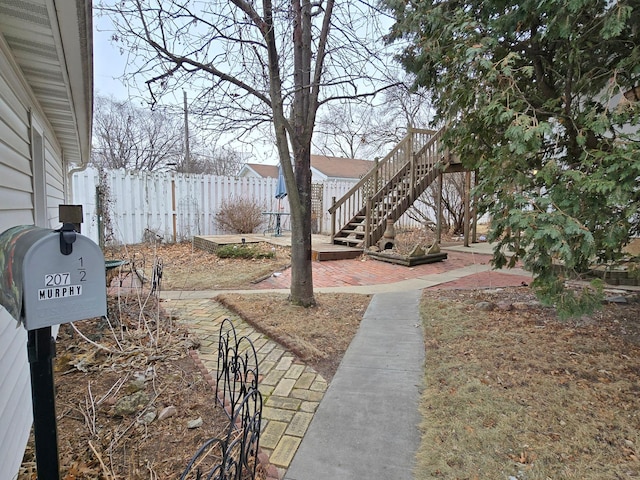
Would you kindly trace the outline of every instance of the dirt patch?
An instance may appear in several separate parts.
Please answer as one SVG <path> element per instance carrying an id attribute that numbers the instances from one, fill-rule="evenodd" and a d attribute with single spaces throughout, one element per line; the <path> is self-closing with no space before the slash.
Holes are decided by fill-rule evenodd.
<path id="1" fill-rule="evenodd" d="M 112 324 L 99 319 L 77 322 L 76 331 L 69 325 L 62 325 L 56 343 L 55 376 L 58 438 L 61 480 L 93 479 L 123 479 L 178 478 L 199 447 L 210 437 L 224 438 L 230 422 L 215 400 L 215 393 L 186 352 L 195 345 L 185 328 L 173 324 L 159 312 L 152 296 L 142 311 L 136 297 L 109 300 Z M 19 479 L 36 479 L 33 437 L 27 447 Z"/>
<path id="2" fill-rule="evenodd" d="M 576 479 L 637 478 L 640 474 L 639 448 L 640 444 L 640 303 L 610 304 L 595 314 L 563 323 L 557 320 L 553 309 L 540 307 L 528 288 L 510 288 L 497 291 L 425 291 L 422 304 L 427 357 L 424 390 L 421 407 L 423 439 L 418 456 L 417 479 L 446 478 Z"/>
<path id="3" fill-rule="evenodd" d="M 109 247 L 105 250 L 105 260 L 113 259 L 124 260 L 129 262 L 122 267 L 120 273 L 122 285 L 126 286 L 139 277 L 132 272 L 138 272 L 147 282 L 151 281 L 154 263 L 162 262 L 163 270 L 161 287 L 165 290 L 205 290 L 234 288 L 239 289 L 251 288 L 253 284 L 277 271 L 287 268 L 290 263 L 290 253 L 289 248 L 272 245 L 265 242 L 251 247 L 260 252 L 275 253 L 274 258 L 245 259 L 223 259 L 214 254 L 194 248 L 191 241 L 172 244 L 154 244 L 148 243 L 125 246 Z"/>
<path id="4" fill-rule="evenodd" d="M 264 333 L 298 356 L 303 362 L 315 368 L 328 382 L 332 379 L 343 356 L 357 330 L 371 297 L 370 295 L 352 294 L 339 294 L 319 293 L 315 295 L 316 307 L 306 308 L 292 305 L 285 294 L 260 294 L 242 295 L 230 293 L 218 296 L 219 301 L 237 313 L 258 330 Z"/>

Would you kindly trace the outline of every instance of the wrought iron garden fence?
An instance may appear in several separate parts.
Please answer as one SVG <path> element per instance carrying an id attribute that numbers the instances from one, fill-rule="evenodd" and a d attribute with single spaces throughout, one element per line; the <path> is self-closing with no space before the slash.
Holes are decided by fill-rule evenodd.
<path id="1" fill-rule="evenodd" d="M 193 479 L 222 480 L 241 480 L 254 479 L 256 473 L 262 414 L 262 397 L 258 389 L 258 363 L 255 347 L 249 338 L 245 336 L 238 337 L 234 325 L 228 318 L 221 323 L 219 335 L 216 392 L 216 397 L 230 420 L 224 438 L 210 438 L 204 443 L 192 458 L 181 476 L 181 480 Z"/>

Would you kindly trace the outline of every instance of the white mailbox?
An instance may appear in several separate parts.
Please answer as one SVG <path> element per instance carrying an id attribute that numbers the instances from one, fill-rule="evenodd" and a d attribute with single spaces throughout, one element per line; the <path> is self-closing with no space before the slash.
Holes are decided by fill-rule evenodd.
<path id="1" fill-rule="evenodd" d="M 99 247 L 89 239 L 75 232 L 72 224 L 64 224 L 60 231 L 31 226 L 19 226 L 11 228 L 0 235 L 0 266 L 2 275 L 0 287 L 0 302 L 16 320 L 23 323 L 24 327 L 29 330 L 106 315 L 106 281 L 104 257 Z"/>

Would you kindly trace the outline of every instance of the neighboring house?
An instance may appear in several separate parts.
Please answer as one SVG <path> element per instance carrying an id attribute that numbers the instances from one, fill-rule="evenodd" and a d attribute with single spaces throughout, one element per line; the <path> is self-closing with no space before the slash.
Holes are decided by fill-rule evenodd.
<path id="1" fill-rule="evenodd" d="M 374 166 L 374 162 L 366 160 L 353 159 L 336 157 L 330 157 L 322 155 L 311 155 L 312 183 L 324 183 L 332 181 L 345 182 L 357 182 L 361 178 Z M 240 177 L 248 177 L 277 178 L 278 174 L 278 166 L 248 163 L 243 166 L 239 174 Z"/>
<path id="2" fill-rule="evenodd" d="M 249 177 L 252 178 L 277 178 L 279 169 L 277 165 L 253 164 L 248 163 L 243 165 L 238 175 L 241 178 Z"/>
<path id="3" fill-rule="evenodd" d="M 367 160 L 332 157 L 321 155 L 311 155 L 312 182 L 323 183 L 331 181 L 338 181 L 357 182 L 374 167 L 375 163 Z"/>
<path id="4" fill-rule="evenodd" d="M 92 110 L 92 16 L 91 0 L 13 0 L 0 2 L 0 232 L 17 225 L 32 224 L 44 227 L 58 227 L 58 205 L 69 200 L 68 175 L 71 166 L 82 167 L 89 157 Z M 0 306 L 0 479 L 11 479 L 16 477 L 22 459 L 32 420 L 30 377 L 27 359 L 26 331 Z"/>

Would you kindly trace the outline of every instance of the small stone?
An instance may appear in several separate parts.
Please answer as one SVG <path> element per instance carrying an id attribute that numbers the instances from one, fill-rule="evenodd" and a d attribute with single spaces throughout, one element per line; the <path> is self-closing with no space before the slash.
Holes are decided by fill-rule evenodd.
<path id="1" fill-rule="evenodd" d="M 144 379 L 136 379 L 131 381 L 126 385 L 126 386 L 124 391 L 129 394 L 132 394 L 139 391 L 143 390 L 145 387 L 145 383 Z"/>
<path id="2" fill-rule="evenodd" d="M 171 405 L 170 405 L 161 410 L 159 414 L 158 415 L 158 420 L 160 421 L 170 417 L 176 414 L 177 410 L 175 406 Z"/>
<path id="3" fill-rule="evenodd" d="M 492 311 L 495 307 L 495 305 L 491 302 L 482 301 L 475 304 L 475 308 L 482 311 Z"/>
<path id="4" fill-rule="evenodd" d="M 117 401 L 113 408 L 112 414 L 115 416 L 124 416 L 136 413 L 146 407 L 149 402 L 149 397 L 147 393 L 143 391 L 139 391 L 124 397 Z"/>
<path id="5" fill-rule="evenodd" d="M 148 425 L 154 421 L 156 417 L 156 414 L 154 410 L 153 410 L 145 412 L 138 420 L 138 423 L 145 425 Z"/>
<path id="6" fill-rule="evenodd" d="M 188 421 L 187 426 L 188 429 L 193 429 L 201 427 L 203 425 L 203 421 L 201 417 L 199 417 L 196 419 Z"/>
<path id="7" fill-rule="evenodd" d="M 513 304 L 508 302 L 498 302 L 496 306 L 497 309 L 503 311 L 512 311 L 514 308 Z"/>

